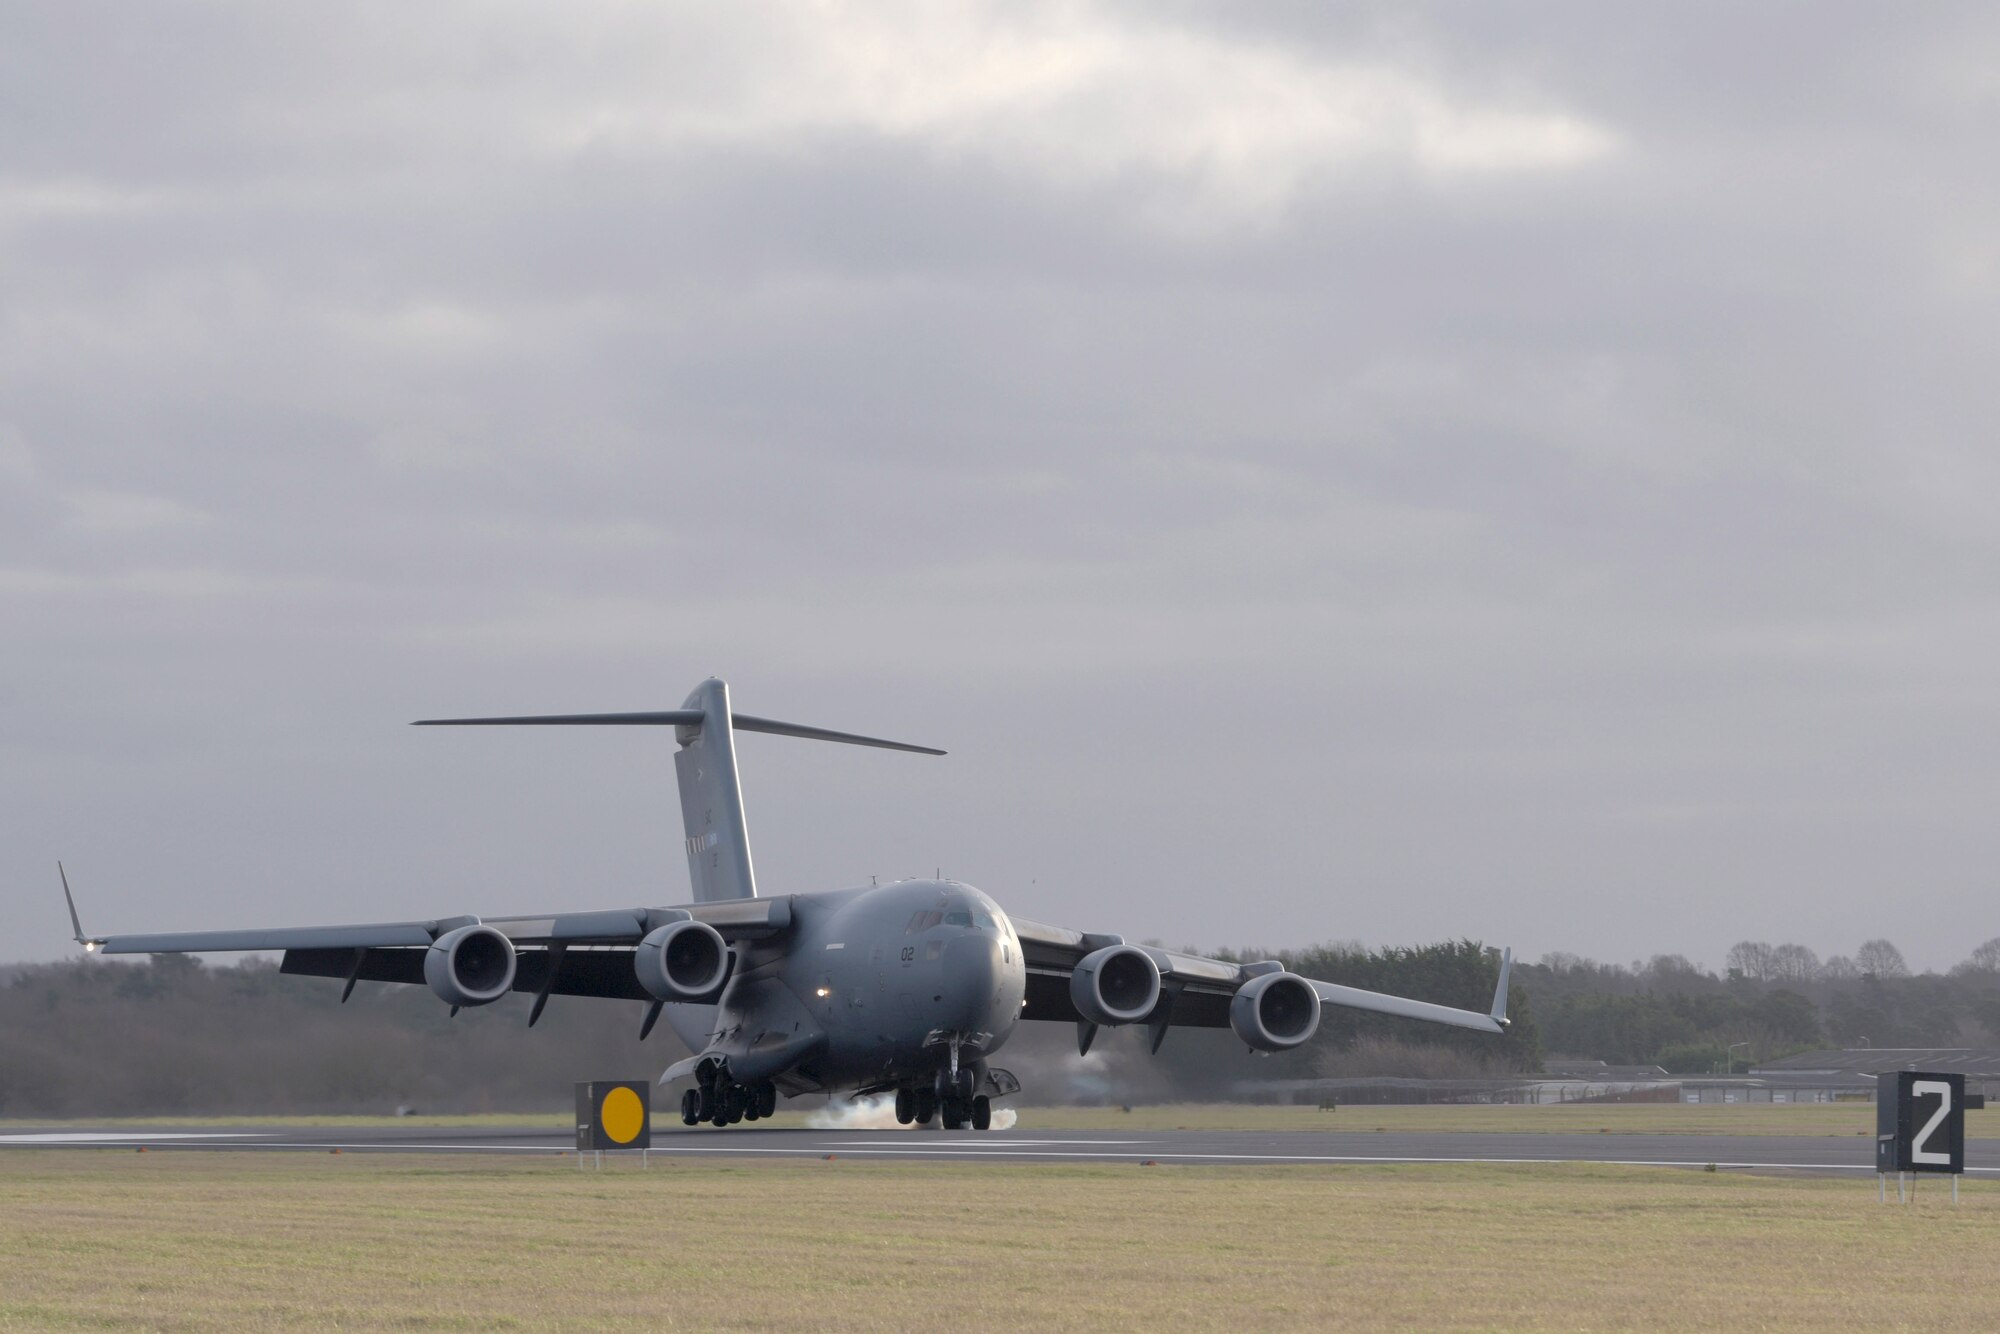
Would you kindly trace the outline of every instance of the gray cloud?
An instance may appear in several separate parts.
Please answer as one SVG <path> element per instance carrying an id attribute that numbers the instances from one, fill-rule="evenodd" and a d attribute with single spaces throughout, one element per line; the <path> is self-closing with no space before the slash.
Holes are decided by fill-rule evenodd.
<path id="1" fill-rule="evenodd" d="M 1994 21 L 1973 6 L 1913 20 L 1866 7 L 1679 8 L 1669 13 L 1127 6 L 343 11 L 59 6 L 19 14 L 0 58 L 0 809 L 2 958 L 52 957 L 66 942 L 47 861 L 69 858 L 93 920 L 148 927 L 672 900 L 684 891 L 663 738 L 422 735 L 399 724 L 440 711 L 672 705 L 704 673 L 728 675 L 746 708 L 950 746 L 943 762 L 747 740 L 744 753 L 761 874 L 775 891 L 945 868 L 1033 917 L 1205 944 L 1478 935 L 1526 949 L 1719 956 L 1738 937 L 1799 938 L 1827 953 L 1887 933 L 1920 965 L 1947 966 L 1996 930 L 1984 871 L 1995 792 L 1994 385 Z"/>

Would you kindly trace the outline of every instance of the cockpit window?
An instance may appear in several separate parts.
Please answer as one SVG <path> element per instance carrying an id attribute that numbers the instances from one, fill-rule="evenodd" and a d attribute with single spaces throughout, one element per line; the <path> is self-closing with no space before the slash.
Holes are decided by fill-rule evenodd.
<path id="1" fill-rule="evenodd" d="M 917 910 L 912 916 L 906 928 L 906 934 L 913 934 L 938 925 L 944 920 L 944 914 L 938 910 Z"/>
<path id="2" fill-rule="evenodd" d="M 969 927 L 973 924 L 972 915 L 969 911 L 955 910 L 944 914 L 944 924 L 948 925 Z"/>
<path id="3" fill-rule="evenodd" d="M 976 912 L 974 916 L 979 928 L 985 931 L 998 933 L 998 926 L 993 918 L 983 912 Z"/>

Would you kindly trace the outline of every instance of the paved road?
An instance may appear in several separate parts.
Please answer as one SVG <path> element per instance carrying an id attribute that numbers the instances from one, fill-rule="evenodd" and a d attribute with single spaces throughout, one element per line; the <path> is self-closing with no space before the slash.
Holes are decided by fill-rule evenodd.
<path id="1" fill-rule="evenodd" d="M 1199 1131 L 1071 1131 L 805 1130 L 752 1127 L 683 1129 L 655 1133 L 653 1152 L 672 1156 L 797 1158 L 834 1156 L 854 1159 L 1035 1162 L 1163 1162 L 1202 1164 L 1417 1162 L 1542 1163 L 1583 1161 L 1656 1166 L 1704 1166 L 1742 1170 L 1797 1170 L 1821 1173 L 1872 1173 L 1872 1140 L 1862 1137 L 1833 1137 Z M 540 1129 L 282 1128 L 246 1127 L 174 1131 L 82 1130 L 67 1126 L 0 1132 L 0 1148 L 74 1147 L 382 1152 L 451 1152 L 487 1154 L 553 1154 L 573 1147 L 571 1134 Z M 2000 1141 L 1979 1140 L 1968 1145 L 1968 1173 L 2000 1177 Z"/>

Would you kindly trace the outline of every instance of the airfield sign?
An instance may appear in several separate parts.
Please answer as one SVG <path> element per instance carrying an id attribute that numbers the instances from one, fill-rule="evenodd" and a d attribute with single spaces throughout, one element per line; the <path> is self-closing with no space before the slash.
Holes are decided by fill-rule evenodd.
<path id="1" fill-rule="evenodd" d="M 650 1085 L 645 1082 L 595 1081 L 576 1084 L 576 1148 L 579 1153 L 634 1149 L 643 1150 L 650 1148 Z"/>
<path id="2" fill-rule="evenodd" d="M 1886 1072 L 1878 1076 L 1877 1115 L 1877 1173 L 1964 1173 L 1964 1115 L 1967 1104 L 1964 1074 L 1905 1071 Z"/>

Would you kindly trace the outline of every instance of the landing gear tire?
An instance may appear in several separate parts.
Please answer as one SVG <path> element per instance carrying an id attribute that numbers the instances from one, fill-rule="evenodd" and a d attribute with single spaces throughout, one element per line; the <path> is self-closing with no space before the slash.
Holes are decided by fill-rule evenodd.
<path id="1" fill-rule="evenodd" d="M 951 1098 L 945 1100 L 942 1108 L 943 1128 L 947 1130 L 963 1130 L 969 1117 L 969 1110 L 962 1099 Z"/>
<path id="2" fill-rule="evenodd" d="M 916 1118 L 916 1101 L 915 1090 L 908 1088 L 898 1088 L 895 1097 L 895 1116 L 899 1125 L 910 1125 Z"/>
<path id="3" fill-rule="evenodd" d="M 927 1091 L 917 1091 L 915 1095 L 915 1122 L 921 1125 L 930 1125 L 937 1111 L 937 1101 L 935 1095 Z"/>
<path id="4" fill-rule="evenodd" d="M 699 1124 L 701 1120 L 701 1092 L 697 1089 L 688 1089 L 683 1094 L 681 1104 L 681 1115 L 684 1125 L 691 1126 Z"/>
<path id="5" fill-rule="evenodd" d="M 760 1119 L 767 1118 L 775 1113 L 777 1103 L 778 1093 L 774 1083 L 766 1081 L 759 1086 L 757 1098 L 757 1114 Z"/>
<path id="6" fill-rule="evenodd" d="M 984 1131 L 991 1128 L 991 1105 L 990 1098 L 984 1095 L 979 1095 L 972 1100 L 971 1115 L 971 1122 L 973 1130 Z"/>

